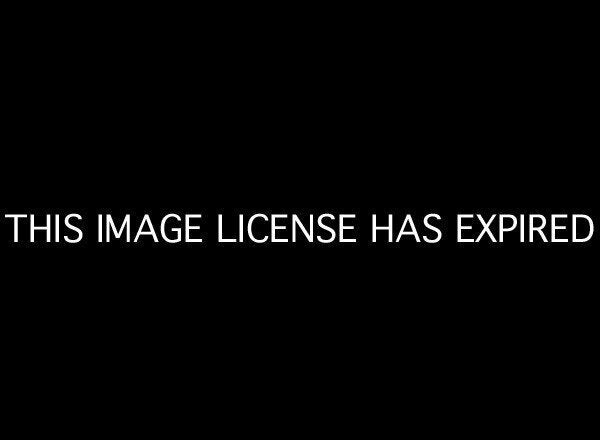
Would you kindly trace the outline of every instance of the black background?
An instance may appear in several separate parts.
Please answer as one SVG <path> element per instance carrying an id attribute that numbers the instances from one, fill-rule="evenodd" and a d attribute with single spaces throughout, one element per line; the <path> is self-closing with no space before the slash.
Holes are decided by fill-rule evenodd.
<path id="1" fill-rule="evenodd" d="M 3 63 L 3 109 L 2 212 L 81 213 L 90 216 L 98 212 L 201 213 L 213 221 L 217 212 L 317 213 L 355 212 L 361 216 L 361 244 L 345 246 L 184 247 L 13 246 L 3 224 L 3 326 L 11 415 L 45 414 L 44 423 L 63 427 L 78 421 L 105 428 L 115 421 L 134 421 L 134 426 L 174 430 L 187 421 L 203 426 L 207 419 L 227 430 L 284 427 L 286 433 L 328 421 L 331 430 L 403 428 L 407 419 L 427 430 L 485 427 L 489 430 L 507 429 L 528 419 L 538 429 L 579 426 L 589 412 L 586 400 L 594 390 L 593 342 L 597 335 L 594 269 L 597 263 L 597 237 L 586 245 L 456 245 L 453 218 L 458 213 L 585 213 L 597 220 L 594 159 L 597 88 L 590 27 L 579 17 L 544 18 L 540 15 L 451 11 L 310 14 L 237 10 L 218 15 L 208 11 L 173 15 L 120 14 L 100 19 L 100 12 L 59 21 L 29 11 L 7 34 Z M 438 212 L 446 219 L 441 245 L 375 247 L 368 243 L 369 214 Z"/>

